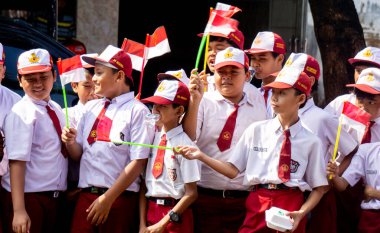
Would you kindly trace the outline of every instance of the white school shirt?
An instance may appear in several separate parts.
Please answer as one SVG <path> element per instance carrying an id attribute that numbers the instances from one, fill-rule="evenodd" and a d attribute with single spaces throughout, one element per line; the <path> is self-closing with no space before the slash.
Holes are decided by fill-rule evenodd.
<path id="1" fill-rule="evenodd" d="M 339 122 L 337 117 L 326 112 L 320 108 L 316 106 L 312 98 L 307 100 L 307 101 L 304 107 L 298 110 L 298 114 L 306 128 L 319 137 L 322 143 L 322 147 L 321 149 L 326 165 L 332 156 L 332 154 L 329 148 L 334 147 L 338 128 Z M 340 138 L 338 146 L 338 150 L 345 156 L 352 152 L 358 144 L 356 140 L 347 132 L 345 130 L 341 130 Z"/>
<path id="2" fill-rule="evenodd" d="M 240 139 L 228 161 L 234 165 L 240 172 L 245 174 L 244 179 L 244 185 L 253 186 L 253 185 L 270 183 L 279 184 L 284 182 L 278 176 L 278 171 L 280 152 L 284 138 L 283 129 L 277 116 L 273 119 L 255 123 L 249 126 Z M 300 191 L 310 190 L 316 187 L 327 185 L 326 172 L 321 149 L 321 142 L 319 138 L 308 130 L 303 127 L 300 119 L 298 122 L 290 127 L 291 154 L 290 181 L 283 183 L 289 187 L 299 187 Z"/>
<path id="3" fill-rule="evenodd" d="M 51 100 L 47 102 L 42 100 L 34 100 L 26 94 L 20 101 L 16 103 L 6 117 L 4 130 L 6 138 L 6 146 L 9 160 L 26 161 L 25 182 L 25 193 L 33 192 L 52 191 L 58 190 L 62 191 L 66 190 L 67 182 L 68 159 L 63 156 L 61 152 L 61 140 L 57 133 L 52 121 L 47 112 L 46 106 L 51 107 L 55 112 L 60 122 L 62 129 L 65 125 L 65 117 L 60 106 L 55 102 Z M 10 176 L 9 171 L 3 176 L 2 185 L 7 191 L 11 192 L 10 183 Z"/>
<path id="4" fill-rule="evenodd" d="M 171 197 L 175 199 L 181 199 L 185 193 L 185 184 L 188 183 L 200 181 L 200 174 L 197 160 L 188 160 L 180 155 L 174 155 L 173 150 L 165 150 L 164 165 L 162 174 L 157 179 L 153 177 L 152 171 L 157 153 L 157 148 L 154 148 L 148 160 L 145 179 L 147 190 L 146 197 Z M 193 142 L 183 130 L 182 125 L 179 125 L 166 133 L 167 144 L 165 145 L 168 147 L 175 147 L 181 145 L 186 145 L 196 147 L 195 143 Z M 157 133 L 154 141 L 154 145 L 159 145 L 162 136 L 165 132 L 162 131 Z"/>
<path id="5" fill-rule="evenodd" d="M 84 107 L 85 105 L 79 101 L 78 102 L 75 106 L 74 106 L 67 109 L 68 111 L 68 116 L 70 124 L 70 127 L 75 128 L 77 128 L 78 123 L 84 112 Z M 63 109 L 63 110 L 65 114 L 65 109 Z"/>
<path id="6" fill-rule="evenodd" d="M 263 104 L 251 102 L 245 93 L 243 99 L 239 102 L 239 106 L 234 133 L 232 138 L 231 147 L 223 152 L 220 151 L 217 145 L 217 141 L 222 130 L 229 116 L 234 110 L 234 104 L 226 99 L 217 91 L 214 92 L 206 92 L 201 101 L 199 108 L 197 120 L 197 145 L 201 151 L 214 158 L 222 161 L 226 161 L 233 155 L 233 149 L 236 145 L 240 137 L 248 126 L 254 122 L 264 120 L 267 118 L 265 107 Z M 201 179 L 198 183 L 199 186 L 206 188 L 210 188 L 220 190 L 248 190 L 243 184 L 243 178 L 244 174 L 240 174 L 234 179 L 230 179 L 223 175 L 215 171 L 207 165 L 201 164 Z"/>
<path id="7" fill-rule="evenodd" d="M 0 115 L 0 134 L 4 135 L 3 126 L 4 128 L 4 120 L 7 113 L 10 112 L 14 104 L 21 100 L 21 96 L 7 88 L 1 85 L 0 86 L 0 110 L 1 108 Z M 8 166 L 8 161 L 5 149 L 4 150 L 4 155 L 3 159 L 0 163 L 0 176 L 4 175 L 7 170 Z"/>
<path id="8" fill-rule="evenodd" d="M 80 174 L 78 187 L 83 188 L 94 186 L 99 187 L 110 188 L 114 183 L 124 169 L 132 160 L 139 159 L 148 159 L 150 148 L 139 146 L 121 145 L 110 142 L 96 141 L 91 145 L 86 141 L 96 119 L 104 105 L 106 99 L 88 101 L 85 106 L 85 111 L 78 125 L 77 142 L 82 145 L 83 151 L 80 163 Z M 142 144 L 151 144 L 154 136 L 154 130 L 144 123 L 144 118 L 150 111 L 144 104 L 134 98 L 134 92 L 130 92 L 113 98 L 104 115 L 113 121 L 110 133 L 110 140 L 119 142 L 121 141 L 132 142 Z M 139 177 L 126 189 L 135 192 L 139 191 L 140 179 Z"/>
<path id="9" fill-rule="evenodd" d="M 350 102 L 353 104 L 355 104 L 356 100 L 356 96 L 352 93 L 348 94 L 346 94 L 338 96 L 327 105 L 325 106 L 324 110 L 334 115 L 339 117 L 341 114 L 343 109 L 343 105 L 345 101 L 349 101 Z"/>
<path id="10" fill-rule="evenodd" d="M 378 191 L 380 190 L 380 143 L 378 142 L 376 143 L 368 143 L 360 145 L 359 149 L 353 158 L 349 166 L 343 174 L 342 176 L 352 187 L 362 178 L 364 179 L 364 183 L 374 188 Z M 380 200 L 372 199 L 368 202 L 362 201 L 361 206 L 362 209 L 380 209 Z"/>
<path id="11" fill-rule="evenodd" d="M 268 92 L 268 96 L 267 100 L 266 109 L 268 118 L 274 118 L 274 114 L 271 104 L 272 89 L 271 88 Z M 265 107 L 265 100 L 264 95 L 265 91 L 263 87 L 259 88 L 259 90 L 262 96 L 263 96 L 263 101 Z"/>

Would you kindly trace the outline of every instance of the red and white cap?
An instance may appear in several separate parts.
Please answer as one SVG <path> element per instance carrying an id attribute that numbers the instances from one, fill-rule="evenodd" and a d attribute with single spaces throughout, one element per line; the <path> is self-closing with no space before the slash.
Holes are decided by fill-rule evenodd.
<path id="1" fill-rule="evenodd" d="M 177 104 L 185 106 L 188 106 L 190 98 L 190 93 L 188 87 L 182 82 L 177 79 L 163 79 L 160 83 L 155 92 L 153 96 L 146 98 L 141 100 L 141 102 L 146 103 L 161 104 L 165 105 L 166 104 Z"/>
<path id="2" fill-rule="evenodd" d="M 51 70 L 53 65 L 52 58 L 48 51 L 44 49 L 39 48 L 37 49 L 32 49 L 24 52 L 19 55 L 18 60 L 17 66 L 18 72 L 21 75 L 33 73 L 50 71 Z"/>
<path id="3" fill-rule="evenodd" d="M 273 32 L 266 31 L 260 32 L 256 35 L 256 36 L 252 44 L 250 49 L 244 51 L 249 54 L 254 54 L 266 52 L 274 52 L 280 54 L 285 54 L 286 52 L 286 47 L 282 37 L 277 34 Z"/>
<path id="4" fill-rule="evenodd" d="M 232 31 L 228 30 L 218 30 L 218 28 L 211 28 L 210 33 L 209 31 L 210 36 L 213 36 L 226 38 L 233 42 L 234 43 L 241 49 L 245 48 L 244 47 L 244 35 L 240 30 L 236 28 L 236 29 Z M 203 33 L 199 33 L 198 36 L 202 37 L 203 35 Z"/>
<path id="5" fill-rule="evenodd" d="M 320 76 L 320 67 L 318 61 L 313 57 L 307 54 L 303 53 L 291 53 L 284 66 L 284 68 L 291 67 L 301 70 L 306 73 L 309 77 L 313 76 L 314 78 L 318 80 Z M 276 74 L 276 75 L 280 72 L 274 74 Z"/>
<path id="6" fill-rule="evenodd" d="M 169 79 L 177 79 L 182 82 L 186 84 L 188 86 L 190 82 L 190 80 L 186 74 L 186 72 L 182 69 L 178 70 L 172 71 L 168 71 L 164 73 L 159 73 L 157 76 L 158 80 Z"/>
<path id="7" fill-rule="evenodd" d="M 90 68 L 94 67 L 94 66 L 88 63 L 83 60 L 83 56 L 91 57 L 93 58 L 98 56 L 98 53 L 92 53 L 90 54 L 86 54 L 80 55 L 82 66 L 85 68 Z"/>
<path id="8" fill-rule="evenodd" d="M 375 67 L 380 68 L 380 48 L 372 47 L 366 47 L 366 48 L 358 52 L 354 58 L 352 58 L 348 59 L 348 60 L 351 65 L 355 65 L 355 63 L 367 63 L 372 65 Z"/>
<path id="9" fill-rule="evenodd" d="M 346 86 L 350 87 L 354 87 L 364 92 L 377 95 L 378 94 L 380 94 L 380 69 L 378 68 L 368 68 L 366 69 L 365 69 L 361 72 L 357 81 L 355 84 L 347 84 Z"/>
<path id="10" fill-rule="evenodd" d="M 304 93 L 308 96 L 310 95 L 311 89 L 311 80 L 307 74 L 301 70 L 294 67 L 286 67 L 288 68 L 283 68 L 277 76 L 274 82 L 271 83 L 264 86 L 264 89 L 277 88 L 281 89 L 294 88 Z"/>
<path id="11" fill-rule="evenodd" d="M 236 66 L 240 68 L 244 68 L 249 69 L 249 61 L 248 57 L 244 52 L 244 51 L 233 47 L 229 47 L 219 52 L 216 54 L 215 63 L 215 69 L 218 69 L 224 66 L 231 65 Z"/>
<path id="12" fill-rule="evenodd" d="M 0 42 L 0 64 L 4 64 L 5 60 L 5 54 L 4 49 L 2 44 Z"/>
<path id="13" fill-rule="evenodd" d="M 87 63 L 95 67 L 95 63 L 98 63 L 111 68 L 120 70 L 124 71 L 125 75 L 133 82 L 132 73 L 132 64 L 130 56 L 124 51 L 121 49 L 111 45 L 108 45 L 106 49 L 98 56 L 97 57 L 83 56 L 82 59 Z"/>

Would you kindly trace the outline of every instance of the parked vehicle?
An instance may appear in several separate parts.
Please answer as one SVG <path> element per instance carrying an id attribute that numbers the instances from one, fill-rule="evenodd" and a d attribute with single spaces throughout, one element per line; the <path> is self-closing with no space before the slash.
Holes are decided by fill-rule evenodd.
<path id="1" fill-rule="evenodd" d="M 49 51 L 53 59 L 54 66 L 57 73 L 57 80 L 54 84 L 51 94 L 52 99 L 58 103 L 63 107 L 63 98 L 62 89 L 56 64 L 58 58 L 64 59 L 76 55 L 59 42 L 35 29 L 28 23 L 20 19 L 12 19 L 4 17 L 0 17 L 0 42 L 3 44 L 6 57 L 5 59 L 6 73 L 4 80 L 2 82 L 3 85 L 13 90 L 23 96 L 24 94 L 22 89 L 19 85 L 17 78 L 17 62 L 18 56 L 23 52 L 35 48 L 43 48 Z M 66 89 L 68 105 L 70 106 L 77 101 L 77 95 L 72 90 L 70 85 L 66 85 L 65 88 Z"/>

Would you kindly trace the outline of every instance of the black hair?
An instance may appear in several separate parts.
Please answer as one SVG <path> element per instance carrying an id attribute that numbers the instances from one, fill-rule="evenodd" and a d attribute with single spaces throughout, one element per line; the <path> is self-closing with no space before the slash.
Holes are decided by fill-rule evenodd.
<path id="1" fill-rule="evenodd" d="M 315 81 L 311 89 L 311 91 L 312 93 L 318 91 L 318 85 L 319 87 L 318 81 L 315 77 Z"/>
<path id="2" fill-rule="evenodd" d="M 359 90 L 361 89 L 355 88 L 354 88 L 353 92 L 355 95 L 357 99 L 363 99 L 374 100 L 374 98 L 378 95 L 376 94 L 372 94 Z"/>
<path id="3" fill-rule="evenodd" d="M 131 79 L 127 77 L 125 73 L 123 74 L 125 74 L 125 78 L 124 81 L 125 79 L 125 84 L 129 86 L 131 91 L 134 90 L 134 85 Z M 122 70 L 111 68 L 112 69 L 112 73 L 115 74 L 120 71 Z"/>
<path id="4" fill-rule="evenodd" d="M 307 96 L 306 93 L 303 92 L 295 88 L 294 87 L 295 91 L 295 96 L 298 96 L 304 94 L 306 96 L 305 100 L 299 107 L 299 109 L 303 108 L 306 104 L 307 100 Z"/>
<path id="5" fill-rule="evenodd" d="M 93 76 L 95 72 L 94 71 L 94 67 L 89 67 L 91 68 L 85 68 L 85 70 L 86 70 Z"/>
<path id="6" fill-rule="evenodd" d="M 275 60 L 278 56 L 280 56 L 280 53 L 272 52 L 271 53 L 272 55 Z M 284 66 L 286 61 L 285 60 L 285 55 L 284 53 L 284 58 L 282 62 L 282 66 Z"/>
<path id="7" fill-rule="evenodd" d="M 224 37 L 218 36 L 214 36 L 210 35 L 209 40 L 209 42 L 213 42 L 215 41 L 220 42 L 227 41 L 231 46 L 235 48 L 240 49 L 240 48 L 236 43 L 229 39 Z"/>
<path id="8" fill-rule="evenodd" d="M 174 103 L 172 104 L 173 108 L 176 108 L 182 106 L 184 107 L 184 113 L 186 113 L 188 109 L 188 106 L 181 105 L 176 103 Z"/>

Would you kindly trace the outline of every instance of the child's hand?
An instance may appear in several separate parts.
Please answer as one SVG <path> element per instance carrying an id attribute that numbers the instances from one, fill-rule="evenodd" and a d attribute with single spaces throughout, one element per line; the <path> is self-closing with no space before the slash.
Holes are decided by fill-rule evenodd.
<path id="1" fill-rule="evenodd" d="M 204 154 L 197 148 L 196 147 L 184 146 L 179 146 L 175 148 L 173 150 L 175 154 L 180 154 L 184 157 L 189 160 L 200 159 L 201 159 Z"/>
<path id="2" fill-rule="evenodd" d="M 14 215 L 12 225 L 13 232 L 18 233 L 27 233 L 30 231 L 31 221 L 30 216 L 29 218 L 28 214 L 24 208 L 23 210 L 17 211 L 14 212 Z"/>
<path id="3" fill-rule="evenodd" d="M 90 205 L 90 207 L 85 211 L 89 213 L 87 217 L 87 221 L 90 221 L 92 225 L 93 224 L 97 226 L 100 224 L 104 224 L 106 221 L 108 217 L 108 215 L 112 205 L 107 199 L 105 194 L 104 194 L 100 196 Z"/>
<path id="4" fill-rule="evenodd" d="M 285 232 L 294 232 L 297 228 L 299 224 L 304 217 L 305 216 L 303 211 L 301 210 L 297 211 L 288 212 L 286 215 L 290 217 L 293 224 L 293 228 L 290 230 Z"/>
<path id="5" fill-rule="evenodd" d="M 76 141 L 76 137 L 77 133 L 76 129 L 72 128 L 63 127 L 62 132 L 61 138 L 64 143 L 66 143 L 66 145 L 71 145 L 75 143 Z"/>
<path id="6" fill-rule="evenodd" d="M 339 167 L 336 162 L 337 161 L 330 160 L 327 165 L 327 174 L 330 178 L 330 176 L 333 178 L 337 177 L 339 173 Z"/>
<path id="7" fill-rule="evenodd" d="M 203 79 L 206 74 L 205 75 L 205 71 L 202 71 L 202 72 L 198 74 L 197 69 L 193 69 L 191 72 L 189 87 L 188 86 L 191 96 L 191 101 L 198 102 L 201 100 L 204 92 L 204 83 Z M 207 80 L 207 75 L 206 78 Z"/>
<path id="8" fill-rule="evenodd" d="M 375 192 L 377 190 L 372 187 L 368 185 L 366 185 L 364 191 L 364 200 L 365 202 L 369 202 L 370 200 L 374 198 L 374 195 L 373 195 Z"/>

